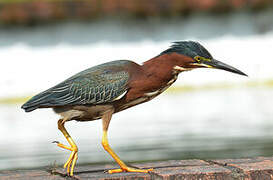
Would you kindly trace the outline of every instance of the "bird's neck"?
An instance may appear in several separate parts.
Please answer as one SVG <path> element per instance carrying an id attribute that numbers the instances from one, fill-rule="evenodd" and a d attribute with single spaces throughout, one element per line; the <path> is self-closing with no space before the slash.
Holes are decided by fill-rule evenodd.
<path id="1" fill-rule="evenodd" d="M 178 72 L 175 72 L 174 69 L 176 61 L 174 58 L 176 58 L 176 57 L 166 54 L 167 55 L 158 56 L 151 59 L 143 63 L 142 67 L 148 77 L 160 78 L 162 81 L 162 82 L 166 81 L 167 82 L 173 78 L 175 76 L 177 76 Z"/>

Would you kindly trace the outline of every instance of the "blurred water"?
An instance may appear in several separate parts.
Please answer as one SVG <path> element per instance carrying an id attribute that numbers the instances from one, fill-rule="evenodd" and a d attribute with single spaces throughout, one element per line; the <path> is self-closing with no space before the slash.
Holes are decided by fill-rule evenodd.
<path id="1" fill-rule="evenodd" d="M 217 14 L 203 13 L 197 13 L 190 15 L 192 16 L 166 18 L 154 17 L 143 19 L 131 19 L 133 18 L 123 16 L 100 19 L 87 22 L 75 21 L 69 21 L 65 23 L 48 24 L 32 27 L 17 27 L 13 28 L 9 26 L 5 27 L 0 25 L 0 46 L 11 46 L 21 42 L 25 43 L 33 47 L 55 46 L 61 43 L 70 44 L 75 46 L 101 42 L 101 41 L 114 43 L 125 42 L 147 41 L 159 42 L 168 40 L 169 41 L 174 41 L 187 38 L 202 39 L 220 38 L 228 34 L 237 36 L 242 38 L 253 35 L 267 33 L 273 30 L 273 12 L 271 7 L 262 11 L 234 11 L 230 13 Z"/>
<path id="2" fill-rule="evenodd" d="M 20 27 L 22 28 L 4 28 L 0 26 L 0 57 L 3 63 L 0 67 L 0 90 L 0 97 L 13 96 L 20 96 L 31 95 L 46 89 L 58 83 L 80 71 L 89 67 L 112 60 L 121 59 L 130 59 L 135 61 L 141 63 L 157 55 L 170 46 L 172 41 L 183 40 L 196 40 L 202 43 L 211 53 L 217 59 L 223 61 L 236 67 L 249 75 L 251 79 L 244 78 L 233 74 L 215 70 L 197 70 L 193 72 L 184 73 L 182 78 L 176 83 L 193 85 L 198 84 L 225 82 L 245 82 L 251 80 L 257 81 L 273 78 L 273 73 L 272 69 L 273 63 L 269 55 L 273 47 L 273 10 L 268 10 L 257 13 L 241 12 L 216 16 L 203 14 L 199 14 L 185 18 L 159 19 L 136 20 L 128 19 L 107 19 L 91 22 L 69 22 L 61 24 L 39 26 L 32 28 Z"/>
<path id="3" fill-rule="evenodd" d="M 109 135 L 110 143 L 124 161 L 137 161 L 171 159 L 204 158 L 228 158 L 262 156 L 273 156 L 273 120 L 272 101 L 273 93 L 272 89 L 256 89 L 238 89 L 218 91 L 189 92 L 174 95 L 170 94 L 164 94 L 150 102 L 132 108 L 114 115 L 110 125 Z M 0 130 L 1 134 L 0 141 L 0 169 L 26 167 L 37 167 L 64 163 L 70 152 L 61 149 L 50 142 L 57 140 L 67 144 L 61 133 L 57 130 L 57 122 L 58 116 L 48 109 L 38 110 L 26 115 L 21 109 L 17 106 L 0 106 L 0 115 L 1 123 Z M 79 146 L 79 163 L 94 163 L 112 161 L 110 156 L 106 154 L 100 144 L 102 131 L 100 120 L 91 122 L 68 122 L 66 127 Z"/>

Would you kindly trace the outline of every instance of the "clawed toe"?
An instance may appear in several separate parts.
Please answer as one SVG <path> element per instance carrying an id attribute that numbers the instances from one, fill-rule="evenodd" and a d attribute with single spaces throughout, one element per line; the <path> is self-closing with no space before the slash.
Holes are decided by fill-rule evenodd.
<path id="1" fill-rule="evenodd" d="M 122 167 L 122 168 L 110 170 L 108 170 L 108 173 L 112 174 L 113 173 L 128 172 L 135 172 L 148 173 L 154 170 L 152 168 L 150 169 L 140 169 L 128 167 Z"/>
<path id="2" fill-rule="evenodd" d="M 56 145 L 60 147 L 71 151 L 71 153 L 68 159 L 64 165 L 63 167 L 66 168 L 67 172 L 69 176 L 73 176 L 73 174 L 76 162 L 78 158 L 78 150 L 77 146 L 73 145 L 72 147 L 69 147 L 60 143 L 57 141 L 53 141 L 53 142 L 58 144 Z"/>

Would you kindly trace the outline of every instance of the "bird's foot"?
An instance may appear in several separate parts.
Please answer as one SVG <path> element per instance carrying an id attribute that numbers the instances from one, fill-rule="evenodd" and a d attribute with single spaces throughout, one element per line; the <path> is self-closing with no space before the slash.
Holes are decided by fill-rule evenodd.
<path id="1" fill-rule="evenodd" d="M 64 165 L 64 169 L 65 167 L 69 176 L 73 176 L 73 174 L 76 162 L 78 158 L 78 150 L 77 146 L 73 146 L 69 147 L 58 142 L 59 141 L 55 141 L 52 143 L 57 143 L 57 147 L 58 146 L 60 147 L 71 151 L 71 153 L 68 159 Z"/>
<path id="2" fill-rule="evenodd" d="M 122 167 L 118 169 L 108 170 L 108 173 L 112 174 L 113 173 L 128 172 L 135 172 L 148 173 L 154 170 L 152 168 L 150 169 L 140 169 L 128 167 L 126 166 L 127 167 Z"/>

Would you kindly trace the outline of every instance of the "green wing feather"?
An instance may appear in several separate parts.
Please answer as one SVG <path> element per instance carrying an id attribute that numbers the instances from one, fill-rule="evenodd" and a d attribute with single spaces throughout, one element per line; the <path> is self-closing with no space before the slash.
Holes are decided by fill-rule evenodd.
<path id="1" fill-rule="evenodd" d="M 70 105 L 74 105 L 99 104 L 111 102 L 121 95 L 127 90 L 127 86 L 129 78 L 129 73 L 124 70 L 122 67 L 131 61 L 120 60 L 118 61 L 114 61 L 96 66 L 88 69 L 77 74 L 57 85 L 37 95 L 32 98 L 21 107 L 28 112 L 36 109 L 42 107 L 52 107 Z"/>

